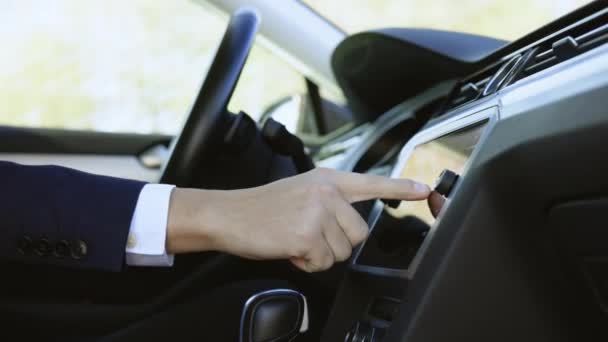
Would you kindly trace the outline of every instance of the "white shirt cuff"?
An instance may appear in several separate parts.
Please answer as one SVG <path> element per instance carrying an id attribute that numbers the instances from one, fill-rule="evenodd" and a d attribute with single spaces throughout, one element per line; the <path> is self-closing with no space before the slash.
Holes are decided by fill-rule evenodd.
<path id="1" fill-rule="evenodd" d="M 166 253 L 166 241 L 169 207 L 171 192 L 175 186 L 163 184 L 147 184 L 142 189 L 139 195 L 131 223 L 126 248 L 126 261 L 127 265 L 136 266 L 151 266 L 168 267 L 173 265 L 174 255 Z"/>

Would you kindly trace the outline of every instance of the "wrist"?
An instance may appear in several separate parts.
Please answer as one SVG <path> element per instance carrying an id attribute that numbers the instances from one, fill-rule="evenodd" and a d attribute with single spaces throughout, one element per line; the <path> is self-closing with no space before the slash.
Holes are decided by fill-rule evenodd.
<path id="1" fill-rule="evenodd" d="M 172 254 L 176 253 L 199 252 L 217 250 L 216 242 L 217 230 L 216 215 L 217 211 L 213 209 L 218 200 L 213 197 L 217 197 L 218 191 L 181 188 L 176 188 L 172 191 L 169 210 L 166 245 L 167 252 Z"/>

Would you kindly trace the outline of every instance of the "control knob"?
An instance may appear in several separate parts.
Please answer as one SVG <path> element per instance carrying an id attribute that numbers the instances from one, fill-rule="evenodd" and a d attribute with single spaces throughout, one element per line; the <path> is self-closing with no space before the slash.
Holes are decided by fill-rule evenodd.
<path id="1" fill-rule="evenodd" d="M 434 190 L 445 197 L 448 197 L 454 186 L 459 177 L 457 174 L 450 170 L 446 169 L 442 171 L 437 180 L 434 187 Z"/>

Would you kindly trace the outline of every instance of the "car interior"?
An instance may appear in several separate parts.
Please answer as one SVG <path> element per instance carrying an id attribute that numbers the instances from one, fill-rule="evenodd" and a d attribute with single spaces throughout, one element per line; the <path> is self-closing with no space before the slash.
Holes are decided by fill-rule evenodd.
<path id="1" fill-rule="evenodd" d="M 284 99 L 269 107 L 257 122 L 244 111 L 235 113 L 227 108 L 256 37 L 281 24 L 266 18 L 272 6 L 258 0 L 243 8 L 240 1 L 225 1 L 221 6 L 231 17 L 185 123 L 177 135 L 116 133 L 5 126 L 0 127 L 0 159 L 26 164 L 58 164 L 89 172 L 195 188 L 230 190 L 258 186 L 320 167 L 400 178 L 413 178 L 432 185 L 446 200 L 438 216 L 433 216 L 425 202 L 365 201 L 354 205 L 370 227 L 369 238 L 356 248 L 349 260 L 315 275 L 301 272 L 286 261 L 253 261 L 219 253 L 201 253 L 177 256 L 174 268 L 165 269 L 129 268 L 119 273 L 51 269 L 33 265 L 1 264 L 5 274 L 19 275 L 1 278 L 0 307 L 11 314 L 6 322 L 41 325 L 46 336 L 71 329 L 87 336 L 102 336 L 137 320 L 189 301 L 193 296 L 224 284 L 264 278 L 291 284 L 254 295 L 243 310 L 242 322 L 232 322 L 244 341 L 319 341 L 376 342 L 411 341 L 608 341 L 608 232 L 604 215 L 608 210 L 608 7 L 606 1 L 598 0 L 579 8 L 512 42 L 465 33 L 415 28 L 382 28 L 345 35 L 338 40 L 327 61 L 327 69 L 346 101 L 344 106 L 322 96 L 321 83 L 310 77 L 306 81 L 307 92 L 299 96 L 298 119 L 293 128 L 281 123 L 281 110 L 291 99 Z M 321 24 L 331 28 L 332 24 L 295 0 Z M 323 69 L 311 58 L 309 65 L 323 75 Z"/>

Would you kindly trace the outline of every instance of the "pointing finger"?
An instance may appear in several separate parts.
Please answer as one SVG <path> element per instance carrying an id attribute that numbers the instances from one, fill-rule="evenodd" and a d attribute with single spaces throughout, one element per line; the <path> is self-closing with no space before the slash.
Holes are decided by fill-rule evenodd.
<path id="1" fill-rule="evenodd" d="M 325 175 L 332 183 L 336 184 L 342 193 L 349 202 L 355 202 L 378 198 L 402 200 L 420 200 L 428 198 L 431 191 L 428 185 L 407 179 L 396 179 L 373 175 L 368 175 L 342 172 L 333 170 L 324 170 Z"/>

